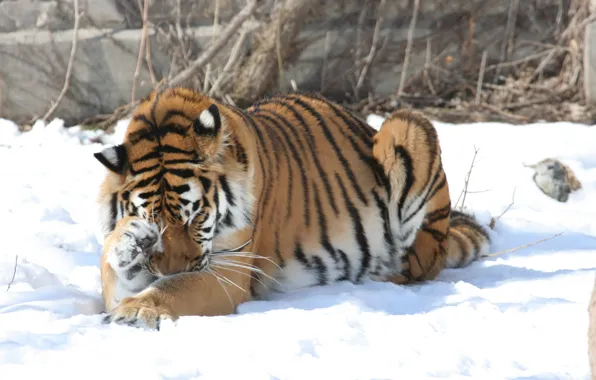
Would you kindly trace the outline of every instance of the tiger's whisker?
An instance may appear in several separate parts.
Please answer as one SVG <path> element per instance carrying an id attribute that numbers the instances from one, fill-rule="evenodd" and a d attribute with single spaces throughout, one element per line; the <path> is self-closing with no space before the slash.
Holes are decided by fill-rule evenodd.
<path id="1" fill-rule="evenodd" d="M 211 274 L 218 282 L 226 294 L 229 300 L 232 307 L 234 307 L 234 304 L 230 295 L 226 288 L 222 283 L 222 279 L 216 275 L 213 271 L 209 270 L 208 271 L 207 273 Z"/>
<path id="2" fill-rule="evenodd" d="M 258 278 L 254 277 L 253 276 L 249 274 L 235 269 L 229 268 L 215 264 L 210 264 L 215 268 L 219 268 L 217 269 L 225 270 L 244 275 L 245 276 L 253 278 L 266 288 L 269 289 L 267 285 Z"/>
<path id="3" fill-rule="evenodd" d="M 246 290 L 241 287 L 234 282 L 230 280 L 230 279 L 223 275 L 221 273 L 214 270 L 210 269 L 211 272 L 215 273 L 224 281 L 236 287 L 240 290 L 244 292 L 246 292 Z"/>
<path id="4" fill-rule="evenodd" d="M 239 251 L 241 252 L 217 254 L 218 257 L 242 257 L 249 258 L 262 259 L 267 261 L 275 265 L 277 268 L 281 270 L 282 268 L 270 258 L 264 256 L 253 254 L 249 252 L 245 252 Z"/>
<path id="5" fill-rule="evenodd" d="M 281 285 L 276 279 L 272 277 L 267 274 L 261 269 L 255 266 L 251 266 L 240 264 L 236 262 L 231 262 L 227 260 L 217 261 L 219 260 L 212 260 L 213 264 L 218 264 L 222 266 L 234 267 L 238 268 L 247 269 L 253 272 L 260 274 L 277 283 Z"/>

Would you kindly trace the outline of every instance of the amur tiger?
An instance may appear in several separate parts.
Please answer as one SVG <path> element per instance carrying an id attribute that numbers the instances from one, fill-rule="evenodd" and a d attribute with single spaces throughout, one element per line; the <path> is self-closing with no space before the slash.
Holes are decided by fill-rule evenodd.
<path id="1" fill-rule="evenodd" d="M 150 94 L 135 110 L 121 145 L 109 147 L 94 155 L 108 170 L 100 191 L 99 204 L 105 238 L 101 266 L 103 295 L 107 312 L 106 321 L 158 329 L 161 321 L 191 315 L 209 316 L 231 314 L 238 304 L 276 292 L 343 281 L 359 283 L 365 279 L 403 284 L 432 279 L 445 267 L 463 267 L 475 259 L 489 246 L 489 235 L 471 216 L 452 210 L 437 134 L 430 121 L 418 112 L 398 111 L 387 118 L 378 132 L 348 110 L 317 95 L 292 93 L 264 99 L 245 110 L 217 101 L 187 88 L 171 88 Z"/>

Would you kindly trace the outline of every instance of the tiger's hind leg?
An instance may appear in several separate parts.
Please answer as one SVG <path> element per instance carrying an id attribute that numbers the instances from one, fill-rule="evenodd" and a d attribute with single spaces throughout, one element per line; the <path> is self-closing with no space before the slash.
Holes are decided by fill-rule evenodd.
<path id="1" fill-rule="evenodd" d="M 387 179 L 389 195 L 389 215 L 391 228 L 401 260 L 396 269 L 398 273 L 387 280 L 397 283 L 404 283 L 435 278 L 444 267 L 447 255 L 450 208 L 451 209 L 448 185 L 441 161 L 441 154 L 437 133 L 431 122 L 421 113 L 409 111 L 397 111 L 387 118 L 374 138 L 373 155 L 381 166 Z"/>

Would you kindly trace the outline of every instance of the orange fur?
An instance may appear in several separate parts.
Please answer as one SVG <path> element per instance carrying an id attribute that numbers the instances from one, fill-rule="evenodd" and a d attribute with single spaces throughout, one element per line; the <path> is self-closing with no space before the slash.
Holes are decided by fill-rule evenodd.
<path id="1" fill-rule="evenodd" d="M 101 272 L 109 320 L 156 327 L 161 319 L 189 315 L 212 315 L 232 313 L 239 303 L 277 291 L 347 280 L 359 283 L 366 278 L 401 283 L 432 279 L 449 263 L 468 264 L 488 241 L 488 236 L 472 217 L 457 213 L 450 230 L 450 202 L 448 186 L 442 167 L 438 139 L 433 126 L 422 114 L 400 111 L 390 116 L 378 132 L 343 108 L 315 95 L 289 94 L 266 99 L 245 110 L 226 105 L 188 89 L 175 88 L 152 94 L 136 109 L 122 145 L 102 152 L 97 158 L 110 169 L 101 188 L 99 199 L 106 238 Z M 137 273 L 154 277 L 139 294 L 135 289 L 139 283 Z M 232 249 L 250 241 L 240 253 Z"/>

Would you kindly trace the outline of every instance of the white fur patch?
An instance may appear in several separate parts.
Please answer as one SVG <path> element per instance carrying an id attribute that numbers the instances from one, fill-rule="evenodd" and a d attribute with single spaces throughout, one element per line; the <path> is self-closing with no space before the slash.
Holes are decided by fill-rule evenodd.
<path id="1" fill-rule="evenodd" d="M 208 109 L 206 109 L 200 113 L 199 119 L 202 124 L 205 128 L 212 129 L 215 127 L 215 121 L 214 117 Z"/>

